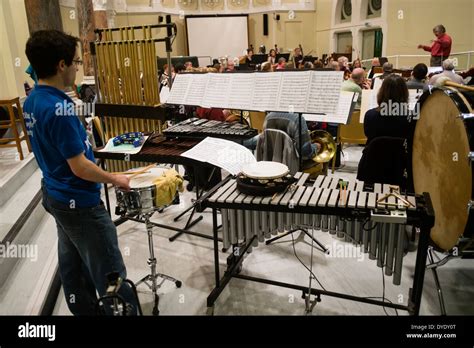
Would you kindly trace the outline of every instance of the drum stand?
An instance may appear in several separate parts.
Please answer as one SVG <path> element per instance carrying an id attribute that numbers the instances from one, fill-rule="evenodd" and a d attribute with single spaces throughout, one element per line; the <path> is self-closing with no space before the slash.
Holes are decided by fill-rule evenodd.
<path id="1" fill-rule="evenodd" d="M 148 239 L 149 249 L 150 256 L 148 260 L 148 265 L 150 266 L 151 272 L 136 283 L 137 288 L 140 283 L 146 284 L 153 294 L 154 298 L 153 315 L 158 315 L 159 313 L 158 307 L 159 301 L 159 297 L 157 292 L 165 280 L 168 280 L 174 282 L 177 288 L 181 288 L 182 282 L 170 276 L 156 272 L 156 259 L 154 254 L 154 250 L 153 237 L 152 229 L 154 225 L 150 222 L 150 218 L 154 212 L 153 212 L 142 215 L 145 222 L 148 235 Z M 157 278 L 162 278 L 162 280 L 158 285 Z"/>

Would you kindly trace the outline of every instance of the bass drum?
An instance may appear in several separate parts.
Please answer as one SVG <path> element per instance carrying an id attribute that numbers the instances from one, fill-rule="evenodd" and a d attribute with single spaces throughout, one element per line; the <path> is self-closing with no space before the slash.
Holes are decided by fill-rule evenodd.
<path id="1" fill-rule="evenodd" d="M 434 246 L 442 250 L 449 250 L 457 245 L 460 235 L 472 236 L 474 228 L 473 215 L 470 204 L 474 196 L 473 189 L 473 169 L 472 160 L 470 156 L 474 150 L 474 120 L 467 117 L 462 117 L 461 114 L 472 114 L 474 106 L 474 94 L 461 92 L 453 88 L 438 88 L 425 93 L 420 99 L 421 110 L 420 117 L 416 126 L 413 143 L 413 174 L 415 191 L 418 195 L 426 191 L 430 194 L 435 214 L 435 224 L 431 231 L 431 239 Z"/>

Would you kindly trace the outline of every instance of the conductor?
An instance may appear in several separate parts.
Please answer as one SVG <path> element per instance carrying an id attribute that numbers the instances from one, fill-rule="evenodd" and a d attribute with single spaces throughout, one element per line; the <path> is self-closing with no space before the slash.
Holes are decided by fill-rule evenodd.
<path id="1" fill-rule="evenodd" d="M 446 32 L 446 28 L 442 25 L 438 25 L 433 28 L 433 32 L 437 39 L 432 40 L 432 46 L 418 45 L 418 49 L 422 49 L 426 51 L 431 52 L 431 61 L 430 63 L 431 67 L 442 66 L 442 62 L 448 58 L 450 54 L 452 45 L 452 39 Z"/>

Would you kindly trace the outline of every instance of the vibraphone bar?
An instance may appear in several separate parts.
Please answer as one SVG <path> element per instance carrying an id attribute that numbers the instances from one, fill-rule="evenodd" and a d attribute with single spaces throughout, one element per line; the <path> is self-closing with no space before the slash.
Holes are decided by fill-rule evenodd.
<path id="1" fill-rule="evenodd" d="M 391 196 L 390 185 L 376 184 L 368 190 L 361 181 L 349 181 L 346 190 L 340 188 L 340 179 L 327 176 L 319 176 L 312 186 L 307 184 L 308 174 L 296 173 L 298 182 L 283 192 L 271 197 L 252 196 L 239 193 L 235 179 L 228 178 L 199 201 L 200 209 L 208 207 L 213 208 L 213 231 L 214 235 L 216 286 L 208 298 L 208 308 L 212 306 L 228 282 L 233 277 L 287 287 L 300 289 L 305 294 L 309 291 L 307 287 L 237 274 L 237 270 L 243 261 L 243 257 L 250 248 L 280 232 L 297 228 L 315 228 L 336 235 L 340 238 L 362 246 L 365 253 L 369 253 L 369 258 L 376 260 L 379 267 L 385 267 L 385 275 L 393 275 L 393 284 L 400 285 L 405 242 L 406 238 L 405 225 L 413 225 L 421 229 L 418 247 L 413 288 L 407 305 L 392 304 L 350 295 L 311 289 L 310 292 L 318 296 L 325 295 L 405 310 L 416 316 L 419 312 L 430 230 L 434 223 L 434 216 L 429 195 L 417 196 Z M 239 257 L 235 258 L 221 279 L 219 273 L 219 262 L 217 244 L 217 209 L 220 209 L 222 217 L 222 237 L 224 248 L 241 243 L 246 243 L 244 250 L 239 251 Z M 406 202 L 410 202 L 408 208 L 401 204 Z"/>
<path id="2" fill-rule="evenodd" d="M 247 127 L 247 125 L 236 122 L 231 123 L 229 122 L 223 122 L 215 120 L 210 120 L 195 118 L 190 118 L 170 127 L 163 131 L 163 133 L 166 137 L 191 138 L 204 138 L 209 136 L 219 138 L 239 140 L 243 140 L 251 138 L 258 134 L 258 130 Z"/>

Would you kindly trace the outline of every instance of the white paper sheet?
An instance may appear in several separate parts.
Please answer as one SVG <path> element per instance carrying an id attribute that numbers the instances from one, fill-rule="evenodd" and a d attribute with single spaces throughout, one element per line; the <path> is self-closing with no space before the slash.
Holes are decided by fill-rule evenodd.
<path id="1" fill-rule="evenodd" d="M 232 74 L 232 78 L 230 86 L 230 90 L 228 101 L 228 108 L 232 109 L 245 110 L 251 110 L 251 104 L 254 91 L 255 74 L 251 73 L 243 73 L 241 74 Z"/>
<path id="2" fill-rule="evenodd" d="M 235 142 L 217 138 L 207 137 L 202 141 L 191 149 L 183 153 L 182 156 L 202 162 L 210 163 L 227 171 L 233 175 L 236 175 L 241 172 L 244 165 L 250 163 L 255 163 L 256 160 L 252 152 L 243 146 Z"/>
<path id="3" fill-rule="evenodd" d="M 180 104 L 186 105 L 186 95 L 190 85 L 192 84 L 193 76 L 195 75 L 187 74 L 177 74 L 173 82 L 171 90 L 168 97 L 166 101 L 169 104 L 175 104 L 182 105 Z M 166 88 L 168 87 L 163 87 L 162 91 Z"/>
<path id="4" fill-rule="evenodd" d="M 228 105 L 228 100 L 230 89 L 231 79 L 234 74 L 227 74 L 209 73 L 209 79 L 207 85 L 201 105 L 207 108 L 226 108 Z"/>
<path id="5" fill-rule="evenodd" d="M 305 71 L 303 72 L 287 72 L 281 73 L 282 75 L 280 84 L 279 101 L 275 111 L 289 112 L 291 113 L 298 112 L 305 112 L 307 107 L 308 86 L 311 75 L 311 71 Z"/>
<path id="6" fill-rule="evenodd" d="M 283 73 L 276 73 L 256 73 L 255 76 L 254 90 L 252 102 L 252 107 L 254 110 L 261 111 L 275 110 L 278 103 L 279 92 L 280 88 L 281 78 Z"/>
<path id="7" fill-rule="evenodd" d="M 311 76 L 309 82 L 309 90 L 306 111 L 308 113 L 312 113 L 335 114 L 337 110 L 337 103 L 339 102 L 339 98 L 343 81 L 343 72 L 331 71 L 311 71 Z"/>
<path id="8" fill-rule="evenodd" d="M 347 124 L 350 113 L 352 106 L 356 103 L 358 98 L 358 94 L 352 92 L 342 91 L 340 95 L 337 111 L 335 114 L 302 114 L 306 121 L 310 121 L 325 122 L 341 124 Z"/>
<path id="9" fill-rule="evenodd" d="M 201 106 L 205 91 L 206 91 L 207 85 L 209 78 L 209 74 L 190 74 L 192 77 L 191 82 L 186 95 L 186 105 Z"/>
<path id="10" fill-rule="evenodd" d="M 364 123 L 364 121 L 365 113 L 369 110 L 378 107 L 377 98 L 377 94 L 375 90 L 362 90 L 361 112 L 360 113 L 360 123 Z"/>

